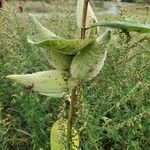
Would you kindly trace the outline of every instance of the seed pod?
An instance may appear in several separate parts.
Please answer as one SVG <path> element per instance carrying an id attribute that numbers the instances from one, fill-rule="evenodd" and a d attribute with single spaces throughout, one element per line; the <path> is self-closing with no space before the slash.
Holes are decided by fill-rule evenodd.
<path id="1" fill-rule="evenodd" d="M 37 73 L 22 75 L 11 75 L 7 76 L 7 78 L 15 81 L 25 86 L 26 89 L 39 92 L 40 94 L 49 96 L 54 97 L 62 97 L 67 90 L 69 90 L 69 91 L 76 85 L 77 81 L 71 77 L 69 73 L 64 71 L 50 70 L 52 71 L 37 72 Z"/>
<path id="2" fill-rule="evenodd" d="M 72 77 L 75 78 L 82 80 L 90 80 L 96 76 L 102 68 L 104 65 L 104 61 L 106 60 L 107 50 L 107 46 L 110 40 L 110 32 L 108 29 L 104 34 L 96 39 L 95 42 L 81 50 L 73 59 L 70 70 Z"/>
<path id="3" fill-rule="evenodd" d="M 64 136 L 67 136 L 67 120 L 61 119 L 60 119 L 56 121 L 53 125 L 51 129 L 51 137 L 50 141 L 51 149 L 54 150 L 66 150 L 64 143 L 65 137 L 62 137 L 63 135 L 64 134 Z M 72 132 L 73 130 L 72 136 L 73 136 L 72 138 L 73 150 L 77 150 L 79 145 L 79 137 L 77 132 L 73 127 Z M 63 132 L 61 128 L 62 125 L 64 129 L 64 133 Z"/>

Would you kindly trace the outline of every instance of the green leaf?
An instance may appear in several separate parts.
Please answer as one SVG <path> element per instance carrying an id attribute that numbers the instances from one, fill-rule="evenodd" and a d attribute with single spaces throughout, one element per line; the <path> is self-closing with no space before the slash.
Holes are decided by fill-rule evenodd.
<path id="1" fill-rule="evenodd" d="M 110 32 L 108 29 L 104 34 L 96 39 L 94 43 L 86 47 L 81 51 L 74 57 L 72 62 L 70 71 L 72 75 L 73 78 L 75 78 L 83 80 L 90 80 L 96 76 L 102 68 L 104 66 L 104 62 L 106 59 L 107 51 L 107 47 L 110 40 Z"/>
<path id="2" fill-rule="evenodd" d="M 71 39 L 63 39 L 58 36 L 57 36 L 53 33 L 44 27 L 34 16 L 30 15 L 32 20 L 36 26 L 38 30 L 39 33 L 36 35 L 32 36 L 28 36 L 27 38 L 29 43 L 30 43 L 39 47 L 44 48 L 51 51 L 51 50 L 54 51 L 59 52 L 63 54 L 73 55 L 80 51 L 82 48 L 93 42 L 93 40 L 89 40 Z"/>
<path id="3" fill-rule="evenodd" d="M 109 27 L 119 29 L 126 31 L 130 31 L 142 33 L 146 33 L 150 32 L 150 24 L 143 24 L 135 22 L 127 21 L 121 21 L 123 22 L 119 21 L 103 21 L 99 22 L 90 26 L 91 27 L 87 27 L 87 29 L 89 29 L 93 27 L 100 26 L 105 27 Z"/>
<path id="4" fill-rule="evenodd" d="M 25 88 L 30 90 L 39 92 L 40 94 L 49 96 L 54 97 L 62 97 L 64 94 L 68 89 L 70 90 L 76 85 L 77 81 L 71 77 L 69 73 L 64 71 L 51 70 L 49 71 L 37 72 L 37 73 L 22 75 L 8 75 L 7 78 L 15 81 L 25 86 Z"/>
<path id="5" fill-rule="evenodd" d="M 54 39 L 59 39 L 60 37 L 55 34 L 42 25 L 32 14 L 29 14 L 31 19 L 34 24 L 36 29 L 37 29 L 38 34 L 34 36 L 28 36 L 28 39 L 31 44 L 35 39 L 36 42 L 41 41 L 41 39 L 45 40 L 48 39 L 52 38 L 51 39 L 53 38 Z"/>
<path id="6" fill-rule="evenodd" d="M 34 40 L 34 39 L 31 40 L 29 36 L 28 38 L 28 42 L 42 48 L 49 49 L 47 50 L 58 52 L 63 54 L 72 55 L 76 54 L 78 52 L 86 46 L 92 43 L 93 41 L 94 40 L 84 39 L 86 40 L 76 39 L 47 39 L 45 40 L 43 39 L 36 41 L 37 39 Z"/>
<path id="7" fill-rule="evenodd" d="M 84 0 L 79 0 L 77 1 L 76 16 L 77 20 L 77 24 L 79 28 L 80 29 L 81 29 L 82 23 L 83 8 L 84 4 Z M 86 26 L 89 26 L 95 23 L 97 23 L 97 18 L 91 6 L 90 2 L 89 1 L 88 6 L 86 21 Z M 89 35 L 86 37 L 90 38 L 94 36 L 98 33 L 98 28 L 93 29 L 89 30 L 87 34 Z"/>
<path id="8" fill-rule="evenodd" d="M 52 66 L 58 70 L 63 71 L 68 71 L 70 68 L 71 63 L 73 58 L 74 57 L 70 55 L 60 54 L 62 53 L 52 51 L 47 48 L 48 49 L 43 49 L 42 51 L 49 62 Z"/>
<path id="9" fill-rule="evenodd" d="M 43 50 L 45 56 L 48 60 L 51 65 L 55 68 L 59 70 L 66 71 L 64 70 L 69 70 L 72 59 L 72 56 L 66 55 L 56 52 L 50 50 L 50 47 L 46 47 L 48 48 L 45 48 L 45 50 Z M 33 36 L 28 36 L 27 39 L 28 37 L 28 42 L 32 44 L 38 43 L 42 42 L 41 43 L 46 40 L 53 39 L 59 39 L 61 38 L 57 36 L 53 33 L 44 27 L 34 16 L 30 14 L 31 19 L 33 22 L 38 31 L 38 34 Z"/>
<path id="10" fill-rule="evenodd" d="M 54 150 L 66 150 L 65 145 L 64 143 L 63 145 L 63 139 L 66 139 L 67 131 L 67 121 L 63 119 L 60 119 L 56 121 L 53 125 L 51 129 L 51 137 L 50 141 L 51 149 Z M 73 150 L 77 150 L 79 148 L 77 148 L 79 145 L 79 137 L 77 132 L 73 127 L 73 139 L 72 137 L 73 145 Z M 62 132 L 63 134 L 63 129 L 65 133 L 64 134 L 65 137 L 61 137 L 63 136 Z M 63 127 L 62 129 L 60 128 Z"/>

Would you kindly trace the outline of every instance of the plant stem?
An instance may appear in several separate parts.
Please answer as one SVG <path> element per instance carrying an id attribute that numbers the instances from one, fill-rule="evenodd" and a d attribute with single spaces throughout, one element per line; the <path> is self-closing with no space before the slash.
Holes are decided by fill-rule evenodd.
<path id="1" fill-rule="evenodd" d="M 86 32 L 85 28 L 86 24 L 87 12 L 88 8 L 88 4 L 90 0 L 84 0 L 84 4 L 83 9 L 82 19 L 81 32 L 81 39 L 85 39 L 85 30 Z"/>
<path id="2" fill-rule="evenodd" d="M 77 103 L 78 93 L 78 85 L 74 87 L 72 91 L 71 96 L 70 106 L 68 118 L 67 129 L 67 139 L 68 137 L 67 141 L 68 139 L 67 144 L 67 148 L 68 150 L 72 150 L 72 131 L 73 119 L 75 111 L 76 103 Z"/>
<path id="3" fill-rule="evenodd" d="M 78 98 L 78 94 L 80 93 L 77 93 L 81 90 L 78 89 L 79 85 L 78 85 L 74 87 L 71 94 L 71 98 L 69 112 L 68 116 L 67 131 L 67 148 L 68 150 L 72 150 L 72 133 L 73 119 L 75 111 L 76 105 Z M 85 39 L 85 34 L 86 20 L 87 16 L 88 4 L 90 0 L 84 0 L 83 12 L 82 17 L 81 33 L 81 39 Z"/>

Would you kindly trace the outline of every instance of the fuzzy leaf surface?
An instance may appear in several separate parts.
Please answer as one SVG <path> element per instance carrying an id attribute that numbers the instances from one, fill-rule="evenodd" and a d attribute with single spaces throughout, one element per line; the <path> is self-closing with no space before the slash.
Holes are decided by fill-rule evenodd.
<path id="1" fill-rule="evenodd" d="M 92 43 L 93 41 L 94 40 L 84 39 L 86 40 L 76 39 L 47 39 L 45 40 L 41 38 L 41 40 L 36 41 L 36 39 L 34 40 L 33 38 L 32 40 L 28 38 L 28 42 L 42 48 L 49 49 L 51 51 L 59 52 L 60 53 L 69 55 L 73 55 L 80 51 L 82 49 L 86 46 Z"/>
<path id="2" fill-rule="evenodd" d="M 73 58 L 73 56 L 69 55 L 61 54 L 61 53 L 50 50 L 48 48 L 46 49 L 42 49 L 42 51 L 49 62 L 52 66 L 58 70 L 63 71 L 68 71 L 70 68 L 71 63 Z"/>
<path id="3" fill-rule="evenodd" d="M 107 51 L 107 45 L 109 44 L 110 38 L 110 32 L 108 29 L 104 34 L 96 39 L 95 42 L 85 48 L 76 55 L 73 59 L 70 70 L 72 77 L 75 78 L 82 80 L 90 80 L 96 76 L 102 68 L 106 59 Z"/>
<path id="4" fill-rule="evenodd" d="M 64 71 L 51 70 L 49 71 L 37 72 L 37 73 L 22 75 L 8 75 L 7 78 L 15 81 L 21 84 L 27 89 L 38 92 L 43 95 L 45 95 L 53 97 L 62 97 L 67 90 L 69 89 L 71 90 L 76 84 L 76 82 L 72 77 L 71 78 L 69 73 Z"/>
<path id="5" fill-rule="evenodd" d="M 51 51 L 49 47 L 48 47 L 44 49 L 43 52 L 45 56 L 48 60 L 51 65 L 55 68 L 59 70 L 64 71 L 69 70 L 72 59 L 72 56 L 62 54 L 58 52 L 52 51 Z M 49 30 L 44 27 L 34 16 L 30 14 L 30 17 L 31 19 L 38 31 L 38 34 L 37 34 L 33 36 L 28 36 L 27 39 L 28 37 L 28 42 L 32 44 L 39 43 L 49 39 L 60 39 L 60 37 L 56 35 Z"/>
<path id="6" fill-rule="evenodd" d="M 31 14 L 30 13 L 30 17 L 34 25 L 37 30 L 38 34 L 33 36 L 28 36 L 28 40 L 31 44 L 34 40 L 37 42 L 42 40 L 40 39 L 44 39 L 45 40 L 50 38 L 57 39 L 61 38 L 49 30 L 44 26 Z"/>
<path id="7" fill-rule="evenodd" d="M 28 36 L 27 38 L 29 43 L 30 43 L 39 47 L 44 48 L 58 52 L 62 53 L 63 54 L 73 55 L 75 54 L 83 48 L 92 42 L 93 42 L 93 40 L 89 40 L 71 39 L 64 39 L 56 35 L 49 30 L 44 27 L 33 15 L 30 15 L 33 22 L 38 30 L 38 34 L 37 34 L 33 36 Z"/>

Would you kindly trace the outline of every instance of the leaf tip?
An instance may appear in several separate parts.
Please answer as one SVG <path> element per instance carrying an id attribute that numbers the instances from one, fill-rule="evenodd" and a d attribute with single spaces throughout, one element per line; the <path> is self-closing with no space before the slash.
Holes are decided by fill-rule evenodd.
<path id="1" fill-rule="evenodd" d="M 17 79 L 17 75 L 8 75 L 7 74 L 6 79 L 15 80 Z"/>

